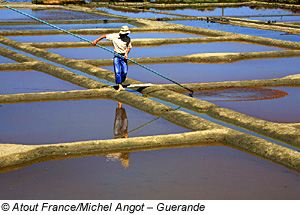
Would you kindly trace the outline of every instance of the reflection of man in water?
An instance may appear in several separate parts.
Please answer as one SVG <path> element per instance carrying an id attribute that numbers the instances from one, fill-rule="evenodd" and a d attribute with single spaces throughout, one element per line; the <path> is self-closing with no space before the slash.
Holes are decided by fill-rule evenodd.
<path id="1" fill-rule="evenodd" d="M 124 108 L 122 107 L 122 103 L 120 102 L 118 102 L 118 109 L 117 107 L 115 113 L 114 130 L 114 137 L 117 138 L 128 138 L 128 131 L 127 133 L 128 126 L 128 122 L 126 112 Z"/>
<path id="2" fill-rule="evenodd" d="M 128 126 L 128 122 L 126 112 L 124 108 L 122 107 L 122 103 L 120 102 L 118 102 L 118 106 L 116 109 L 115 113 L 114 130 L 114 137 L 117 138 L 128 138 L 128 130 L 127 132 Z M 109 160 L 114 161 L 121 160 L 123 166 L 126 168 L 129 166 L 129 153 L 114 153 L 110 154 L 107 154 L 106 156 Z"/>

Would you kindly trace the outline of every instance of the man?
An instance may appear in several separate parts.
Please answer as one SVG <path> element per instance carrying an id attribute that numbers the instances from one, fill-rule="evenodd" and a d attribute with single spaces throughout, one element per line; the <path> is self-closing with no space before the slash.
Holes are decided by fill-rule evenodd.
<path id="1" fill-rule="evenodd" d="M 123 57 L 121 57 L 117 55 L 115 55 L 113 59 L 114 64 L 115 80 L 117 85 L 118 83 L 118 92 L 123 91 L 125 90 L 122 85 L 126 78 L 128 70 L 128 65 L 127 61 L 130 50 L 132 48 L 130 36 L 129 38 L 128 35 L 130 32 L 128 26 L 122 26 L 122 27 L 119 33 L 116 33 L 104 35 L 93 41 L 93 45 L 95 45 L 101 40 L 105 38 L 108 40 L 112 41 L 112 43 L 114 47 L 114 51 Z"/>

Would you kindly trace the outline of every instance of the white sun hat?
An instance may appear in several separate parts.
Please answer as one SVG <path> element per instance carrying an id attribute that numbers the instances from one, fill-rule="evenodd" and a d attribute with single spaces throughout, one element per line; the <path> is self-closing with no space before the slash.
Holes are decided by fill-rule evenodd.
<path id="1" fill-rule="evenodd" d="M 120 32 L 118 33 L 123 34 L 129 34 L 130 32 L 129 27 L 127 26 L 122 26 Z"/>

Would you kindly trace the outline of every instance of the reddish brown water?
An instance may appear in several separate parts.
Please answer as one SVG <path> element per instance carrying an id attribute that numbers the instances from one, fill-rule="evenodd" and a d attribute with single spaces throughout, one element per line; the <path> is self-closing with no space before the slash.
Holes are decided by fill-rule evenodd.
<path id="1" fill-rule="evenodd" d="M 205 90 L 193 93 L 193 97 L 211 101 L 253 101 L 271 99 L 275 99 L 287 96 L 289 94 L 283 91 L 279 90 L 262 88 L 246 87 L 227 87 L 229 88 L 215 89 Z"/>

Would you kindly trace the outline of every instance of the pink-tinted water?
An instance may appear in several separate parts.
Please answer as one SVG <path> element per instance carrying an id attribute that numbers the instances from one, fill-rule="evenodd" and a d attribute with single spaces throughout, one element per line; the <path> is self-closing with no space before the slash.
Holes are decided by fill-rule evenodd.
<path id="1" fill-rule="evenodd" d="M 176 149 L 168 149 L 152 151 L 145 151 L 129 153 L 129 165 L 126 169 L 119 160 L 110 160 L 104 155 L 54 161 L 36 164 L 19 170 L 0 174 L 0 199 L 110 199 L 169 199 L 203 199 L 288 199 L 300 199 L 300 174 L 270 162 L 237 150 L 220 146 L 203 147 Z"/>
<path id="2" fill-rule="evenodd" d="M 130 58 L 158 57 L 183 56 L 192 54 L 205 53 L 216 53 L 231 52 L 235 53 L 240 52 L 249 52 L 272 51 L 276 51 L 283 50 L 277 48 L 250 44 L 236 43 L 226 43 L 188 44 L 181 44 L 164 46 L 150 47 L 135 47 L 133 42 L 133 47 L 129 55 Z M 66 57 L 78 60 L 85 59 L 110 59 L 114 55 L 102 49 L 98 48 L 63 48 L 61 49 L 47 49 L 47 51 Z M 107 49 L 113 50 L 112 46 Z M 151 67 L 151 65 L 148 66 Z"/>

